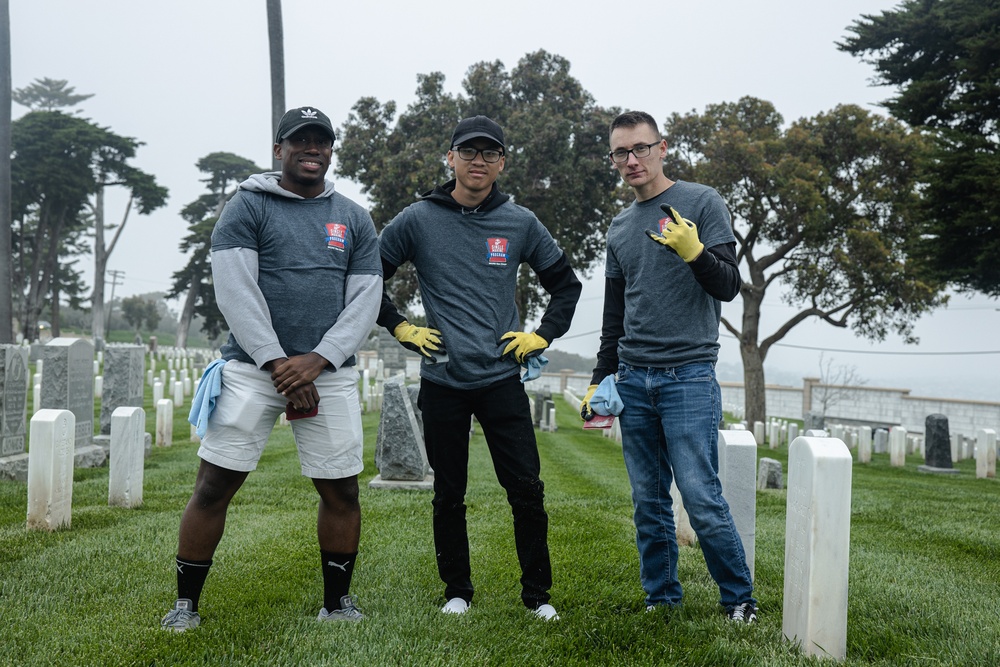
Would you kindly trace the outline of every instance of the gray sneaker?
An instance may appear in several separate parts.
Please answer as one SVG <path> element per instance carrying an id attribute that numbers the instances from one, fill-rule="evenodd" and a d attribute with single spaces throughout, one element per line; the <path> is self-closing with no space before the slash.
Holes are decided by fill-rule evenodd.
<path id="1" fill-rule="evenodd" d="M 321 610 L 317 618 L 318 621 L 351 621 L 356 622 L 363 619 L 364 615 L 356 605 L 356 599 L 350 595 L 346 595 L 341 598 L 340 602 L 341 608 L 329 611 L 324 607 Z"/>
<path id="2" fill-rule="evenodd" d="M 181 598 L 176 601 L 174 607 L 165 615 L 161 621 L 161 629 L 177 632 L 182 632 L 196 628 L 200 625 L 200 618 L 199 614 L 191 609 L 192 603 L 190 599 Z"/>

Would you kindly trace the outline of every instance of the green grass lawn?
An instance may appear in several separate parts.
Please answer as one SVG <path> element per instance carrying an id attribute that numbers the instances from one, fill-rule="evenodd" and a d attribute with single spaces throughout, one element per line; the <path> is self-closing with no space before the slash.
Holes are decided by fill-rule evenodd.
<path id="1" fill-rule="evenodd" d="M 191 492 L 198 461 L 186 421 L 187 407 L 175 410 L 174 446 L 155 449 L 145 463 L 144 506 L 130 510 L 107 507 L 108 469 L 78 469 L 74 475 L 72 528 L 51 533 L 25 531 L 26 483 L 0 482 L 0 665 L 817 665 L 781 639 L 785 504 L 785 491 L 757 492 L 756 586 L 761 622 L 749 627 L 727 623 L 717 606 L 718 593 L 698 549 L 682 547 L 680 565 L 686 604 L 670 616 L 644 613 L 627 480 L 618 446 L 598 433 L 581 430 L 571 408 L 558 400 L 560 431 L 538 434 L 547 499 L 554 577 L 553 600 L 562 620 L 547 624 L 529 615 L 521 604 L 509 508 L 495 478 L 482 435 L 473 437 L 468 512 L 476 597 L 471 611 L 463 617 L 442 616 L 443 590 L 434 565 L 429 492 L 372 490 L 366 484 L 377 472 L 373 462 L 377 415 L 365 415 L 367 469 L 362 476 L 362 547 L 352 589 L 367 617 L 361 624 L 320 624 L 314 620 L 323 600 L 315 529 L 316 493 L 300 472 L 289 428 L 277 428 L 261 462 L 231 506 L 227 528 L 201 601 L 202 627 L 182 635 L 160 631 L 159 620 L 175 599 L 174 559 L 180 514 Z M 960 463 L 961 476 L 941 477 L 920 474 L 912 457 L 904 469 L 889 468 L 887 455 L 874 455 L 872 465 L 854 466 L 847 665 L 999 665 L 1000 657 L 1000 483 L 975 479 L 973 462 Z M 785 451 L 762 448 L 758 454 L 784 461 Z M 149 431 L 155 418 L 147 404 Z"/>

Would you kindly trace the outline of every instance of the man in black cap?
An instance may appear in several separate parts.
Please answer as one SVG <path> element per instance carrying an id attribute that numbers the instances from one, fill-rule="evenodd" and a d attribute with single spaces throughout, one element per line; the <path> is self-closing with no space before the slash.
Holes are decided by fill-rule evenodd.
<path id="1" fill-rule="evenodd" d="M 461 614 L 468 611 L 473 595 L 464 497 L 467 489 L 470 417 L 475 416 L 482 427 L 498 478 L 511 505 L 524 606 L 546 621 L 558 618 L 550 600 L 551 573 L 540 466 L 527 395 L 519 378 L 521 364 L 537 371 L 540 353 L 568 330 L 582 288 L 565 255 L 533 213 L 515 203 L 495 185 L 505 165 L 505 140 L 501 127 L 482 115 L 463 119 L 455 129 L 446 158 L 456 178 L 428 192 L 397 215 L 383 230 L 379 240 L 383 274 L 387 281 L 406 260 L 415 266 L 428 327 L 412 326 L 384 295 L 378 322 L 408 348 L 423 354 L 419 400 L 429 463 L 434 471 L 433 530 L 439 573 L 446 586 L 443 612 Z M 520 264 L 528 263 L 551 298 L 536 332 L 522 333 L 515 297 Z"/>
<path id="2" fill-rule="evenodd" d="M 178 600 L 161 622 L 162 628 L 180 633 L 199 626 L 198 602 L 214 553 L 223 533 L 228 505 L 258 461 L 278 416 L 284 412 L 291 421 L 303 475 L 309 477 L 319 494 L 318 533 L 324 579 L 324 606 L 317 619 L 358 621 L 363 617 L 348 592 L 361 533 L 357 475 L 363 470 L 363 439 L 354 355 L 373 327 L 381 298 L 381 271 L 375 227 L 367 211 L 338 193 L 324 177 L 330 165 L 335 134 L 329 118 L 313 106 L 289 110 L 280 121 L 273 148 L 274 157 L 281 161 L 281 171 L 250 176 L 226 205 L 212 234 L 212 271 L 217 301 L 231 332 L 227 343 L 221 347 L 222 360 L 207 369 L 200 386 L 218 388 L 196 398 L 190 419 L 204 435 L 198 453 L 201 460 L 193 494 L 181 520 L 177 560 Z"/>

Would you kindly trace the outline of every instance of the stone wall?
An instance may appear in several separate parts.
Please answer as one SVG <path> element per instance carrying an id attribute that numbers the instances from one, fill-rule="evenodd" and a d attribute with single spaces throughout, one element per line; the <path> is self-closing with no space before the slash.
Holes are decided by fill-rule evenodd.
<path id="1" fill-rule="evenodd" d="M 823 392 L 836 392 L 837 399 L 827 402 L 826 422 L 882 427 L 902 426 L 910 433 L 923 433 L 926 415 L 938 413 L 948 416 L 951 431 L 973 437 L 979 429 L 988 428 L 1000 431 L 1000 402 L 910 396 L 910 389 L 859 386 L 847 387 L 822 385 L 817 378 L 804 378 L 802 387 L 766 385 L 768 417 L 802 420 L 807 411 L 821 412 Z M 554 372 L 542 372 L 541 378 L 527 383 L 526 388 L 531 393 L 545 388 L 553 394 L 560 393 L 568 389 L 577 396 L 583 396 L 590 382 L 590 375 L 568 371 Z M 723 410 L 742 417 L 745 403 L 744 384 L 736 382 L 721 382 Z"/>

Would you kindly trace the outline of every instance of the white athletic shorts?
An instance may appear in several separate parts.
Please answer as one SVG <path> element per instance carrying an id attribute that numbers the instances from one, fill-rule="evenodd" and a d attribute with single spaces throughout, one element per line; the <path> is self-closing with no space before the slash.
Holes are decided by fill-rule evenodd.
<path id="1" fill-rule="evenodd" d="M 230 470 L 249 472 L 255 469 L 277 419 L 285 410 L 288 399 L 276 392 L 268 372 L 257 368 L 254 364 L 231 360 L 223 366 L 221 392 L 207 425 L 207 430 L 197 454 L 201 459 Z M 325 479 L 339 479 L 356 475 L 363 470 L 363 434 L 357 386 L 359 375 L 353 367 L 345 367 L 333 372 L 325 371 L 314 381 L 320 397 L 317 416 L 290 421 L 298 451 L 303 475 L 310 478 Z"/>

